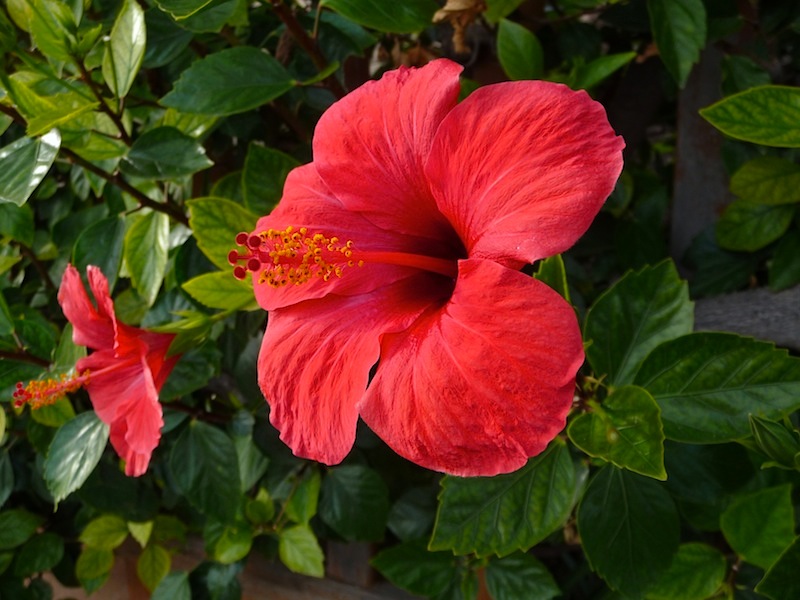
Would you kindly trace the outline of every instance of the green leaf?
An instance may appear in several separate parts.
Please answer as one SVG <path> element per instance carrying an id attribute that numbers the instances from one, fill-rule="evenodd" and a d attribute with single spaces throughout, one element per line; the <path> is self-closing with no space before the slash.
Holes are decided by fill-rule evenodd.
<path id="1" fill-rule="evenodd" d="M 124 0 L 113 26 L 103 55 L 102 70 L 104 79 L 110 90 L 119 98 L 125 97 L 130 89 L 142 63 L 145 52 L 146 40 L 144 12 L 135 0 Z"/>
<path id="2" fill-rule="evenodd" d="M 4 236 L 30 246 L 33 244 L 34 232 L 34 215 L 29 205 L 18 206 L 12 203 L 0 203 L 0 236 Z"/>
<path id="3" fill-rule="evenodd" d="M 230 270 L 202 274 L 184 283 L 182 287 L 190 296 L 202 304 L 210 308 L 223 309 L 253 310 L 258 308 L 251 282 L 236 279 Z"/>
<path id="4" fill-rule="evenodd" d="M 69 400 L 63 398 L 50 405 L 43 406 L 31 413 L 32 418 L 37 422 L 47 426 L 56 428 L 62 426 L 70 420 L 75 417 L 75 412 Z"/>
<path id="5" fill-rule="evenodd" d="M 267 53 L 250 46 L 240 46 L 213 53 L 195 62 L 183 73 L 171 92 L 161 99 L 161 104 L 186 112 L 224 116 L 254 109 L 284 94 L 294 86 L 294 80 L 281 64 Z"/>
<path id="6" fill-rule="evenodd" d="M 299 524 L 283 529 L 279 534 L 279 557 L 284 565 L 294 572 L 315 577 L 323 577 L 324 573 L 323 561 L 324 557 L 316 537 L 308 525 Z"/>
<path id="7" fill-rule="evenodd" d="M 626 386 L 614 390 L 601 404 L 592 402 L 590 411 L 575 418 L 568 427 L 568 435 L 575 445 L 591 456 L 601 458 L 618 466 L 649 477 L 665 480 L 667 476 L 664 466 L 664 436 L 658 404 L 645 389 L 634 386 Z"/>
<path id="8" fill-rule="evenodd" d="M 761 86 L 730 96 L 700 111 L 701 115 L 715 127 L 730 137 L 763 145 L 781 147 L 800 147 L 800 88 L 781 86 Z"/>
<path id="9" fill-rule="evenodd" d="M 231 525 L 222 524 L 211 521 L 207 521 L 204 533 L 206 553 L 216 561 L 223 564 L 232 564 L 246 557 L 252 548 L 253 538 L 253 530 L 247 522 L 239 521 Z"/>
<path id="10" fill-rule="evenodd" d="M 14 478 L 14 472 L 8 450 L 3 450 L 0 454 L 0 507 L 2 507 L 13 491 L 15 481 Z M 3 442 L 5 424 L 5 412 L 0 409 L 0 446 Z"/>
<path id="11" fill-rule="evenodd" d="M 648 0 L 647 5 L 653 35 L 661 57 L 667 69 L 680 87 L 684 86 L 694 63 L 699 60 L 700 52 L 706 44 L 706 12 L 702 0 Z"/>
<path id="12" fill-rule="evenodd" d="M 85 273 L 87 265 L 94 265 L 99 267 L 108 280 L 110 292 L 114 287 L 118 274 L 123 251 L 123 245 L 125 237 L 125 222 L 118 214 L 95 222 L 84 230 L 78 238 L 73 249 L 71 262 L 81 273 Z"/>
<path id="13" fill-rule="evenodd" d="M 650 392 L 661 408 L 666 438 L 691 443 L 717 443 L 739 439 L 750 433 L 748 414 L 775 419 L 800 407 L 800 359 L 789 356 L 785 350 L 777 350 L 772 344 L 725 333 L 703 333 L 691 334 L 661 345 L 648 357 L 636 377 L 636 383 Z"/>
<path id="14" fill-rule="evenodd" d="M 257 214 L 268 214 L 280 199 L 285 181 L 289 172 L 300 164 L 296 159 L 277 150 L 252 143 L 248 148 L 245 164 L 242 176 L 243 192 L 246 207 Z"/>
<path id="15" fill-rule="evenodd" d="M 382 0 L 322 0 L 321 5 L 332 9 L 350 20 L 363 26 L 385 32 L 400 33 L 412 33 L 419 32 L 431 25 L 433 16 L 438 7 L 432 0 L 405 0 L 401 2 L 386 2 Z"/>
<path id="16" fill-rule="evenodd" d="M 768 266 L 769 270 L 769 286 L 774 291 L 784 290 L 800 283 L 800 260 L 796 260 L 800 253 L 800 230 L 790 230 L 777 242 L 771 262 Z"/>
<path id="17" fill-rule="evenodd" d="M 157 0 L 156 3 L 162 10 L 169 13 L 177 20 L 185 19 L 212 3 L 213 0 Z"/>
<path id="18" fill-rule="evenodd" d="M 22 138 L 0 149 L 0 203 L 11 203 L 21 206 L 25 203 L 42 180 L 47 174 L 57 155 L 61 142 L 61 136 L 57 130 L 53 130 L 38 139 Z"/>
<path id="19" fill-rule="evenodd" d="M 774 600 L 793 600 L 800 596 L 800 580 L 797 576 L 797 566 L 800 562 L 800 537 L 797 537 L 767 572 L 761 582 L 756 586 L 755 591 Z"/>
<path id="20" fill-rule="evenodd" d="M 450 584 L 456 570 L 456 560 L 451 552 L 429 552 L 423 541 L 417 540 L 397 545 L 380 551 L 370 562 L 383 576 L 397 586 L 415 594 L 430 597 L 438 597 Z"/>
<path id="21" fill-rule="evenodd" d="M 533 598 L 537 600 L 548 600 L 561 595 L 561 591 L 546 567 L 530 554 L 516 553 L 503 558 L 490 560 L 485 572 L 487 588 L 493 600 L 527 600 Z"/>
<path id="22" fill-rule="evenodd" d="M 104 549 L 100 549 L 87 546 L 82 551 L 76 562 L 75 569 L 75 573 L 78 578 L 84 585 L 88 582 L 106 577 L 110 572 L 114 564 L 114 555 L 112 551 Z"/>
<path id="23" fill-rule="evenodd" d="M 732 549 L 746 561 L 765 569 L 769 569 L 794 539 L 794 510 L 791 497 L 792 491 L 791 483 L 765 489 L 735 499 L 721 516 L 721 529 Z"/>
<path id="24" fill-rule="evenodd" d="M 22 545 L 32 537 L 42 522 L 41 518 L 23 509 L 13 509 L 6 511 L 0 512 L 0 551 L 12 549 Z"/>
<path id="25" fill-rule="evenodd" d="M 140 580 L 150 592 L 153 592 L 161 581 L 168 575 L 171 567 L 171 555 L 165 548 L 157 544 L 153 544 L 144 548 L 137 562 L 137 574 Z"/>
<path id="26" fill-rule="evenodd" d="M 557 437 L 544 453 L 530 460 L 526 466 L 513 473 L 487 478 L 460 478 L 447 476 L 442 479 L 438 513 L 430 546 L 431 550 L 451 550 L 458 554 L 474 553 L 483 556 L 494 554 L 505 556 L 519 549 L 526 550 L 545 538 L 565 522 L 573 507 L 577 482 L 576 472 L 566 444 Z"/>
<path id="27" fill-rule="evenodd" d="M 25 543 L 18 551 L 14 570 L 16 575 L 20 577 L 29 577 L 37 573 L 43 573 L 51 570 L 60 562 L 64 554 L 64 541 L 62 537 L 52 532 L 45 532 L 34 536 Z"/>
<path id="28" fill-rule="evenodd" d="M 124 237 L 124 255 L 127 268 L 130 274 L 133 286 L 150 307 L 154 303 L 164 278 L 167 264 L 169 241 L 169 219 L 166 214 L 154 211 L 137 218 Z"/>
<path id="29" fill-rule="evenodd" d="M 556 291 L 569 302 L 570 297 L 565 265 L 562 256 L 559 254 L 547 258 L 539 262 L 537 272 L 534 274 L 534 278 L 543 282 Z"/>
<path id="30" fill-rule="evenodd" d="M 71 493 L 81 487 L 92 472 L 100 459 L 109 437 L 109 427 L 99 419 L 94 412 L 88 411 L 80 414 L 57 430 L 44 463 L 44 479 L 56 505 Z"/>
<path id="31" fill-rule="evenodd" d="M 628 596 L 641 597 L 647 588 L 658 579 L 667 568 L 678 548 L 680 529 L 678 513 L 670 496 L 660 484 L 651 479 L 608 465 L 597 473 L 588 486 L 578 510 L 578 529 L 585 553 L 592 567 L 613 588 Z"/>
<path id="32" fill-rule="evenodd" d="M 233 438 L 238 460 L 239 470 L 241 478 L 241 488 L 243 493 L 251 489 L 257 483 L 267 470 L 269 464 L 269 460 L 258 448 L 253 441 L 252 435 L 234 435 Z"/>
<path id="33" fill-rule="evenodd" d="M 752 252 L 762 248 L 776 240 L 788 230 L 795 212 L 795 207 L 791 205 L 775 205 L 761 204 L 744 200 L 737 200 L 729 205 L 716 224 L 716 237 L 720 247 L 730 250 Z"/>
<path id="34" fill-rule="evenodd" d="M 254 524 L 261 525 L 268 523 L 275 517 L 275 505 L 268 491 L 264 488 L 260 488 L 255 498 L 248 500 L 245 509 L 245 514 L 248 520 Z"/>
<path id="35" fill-rule="evenodd" d="M 232 522 L 237 512 L 241 491 L 236 452 L 232 441 L 225 433 L 214 427 L 195 420 L 186 427 L 177 440 L 170 454 L 170 467 L 176 482 L 191 504 L 208 515 L 223 523 Z"/>
<path id="36" fill-rule="evenodd" d="M 207 157 L 203 148 L 196 140 L 173 127 L 159 127 L 143 133 L 133 144 L 128 154 L 119 165 L 126 175 L 147 179 L 175 179 L 189 175 L 214 165 Z"/>
<path id="37" fill-rule="evenodd" d="M 164 577 L 153 591 L 151 600 L 192 600 L 191 587 L 190 587 L 188 574 L 184 572 L 173 572 Z"/>
<path id="38" fill-rule="evenodd" d="M 306 469 L 300 478 L 293 481 L 293 488 L 290 497 L 288 498 L 284 507 L 285 512 L 289 519 L 296 523 L 307 524 L 317 514 L 319 497 L 321 486 L 321 478 L 318 469 Z"/>
<path id="39" fill-rule="evenodd" d="M 490 23 L 495 24 L 502 18 L 507 16 L 510 14 L 524 2 L 524 0 L 485 0 L 486 10 L 484 14 L 485 19 Z"/>
<path id="40" fill-rule="evenodd" d="M 503 69 L 510 79 L 515 80 L 537 79 L 541 77 L 544 69 L 543 60 L 543 51 L 541 45 L 535 35 L 529 30 L 523 26 L 503 18 L 499 25 L 497 40 L 497 48 L 498 58 Z"/>
<path id="41" fill-rule="evenodd" d="M 49 59 L 63 62 L 70 61 L 77 46 L 77 24 L 68 3 L 55 0 L 34 0 L 29 2 L 30 12 L 30 32 L 34 42 L 43 55 Z"/>
<path id="42" fill-rule="evenodd" d="M 598 298 L 587 313 L 584 339 L 592 341 L 586 351 L 587 357 L 597 376 L 606 376 L 605 382 L 615 387 L 633 383 L 634 376 L 648 354 L 657 346 L 663 342 L 691 332 L 693 327 L 693 303 L 689 300 L 687 284 L 680 279 L 672 262 L 666 261 L 657 265 L 627 274 Z"/>
<path id="43" fill-rule="evenodd" d="M 154 521 L 150 519 L 149 521 L 139 522 L 128 522 L 127 527 L 132 536 L 139 544 L 143 548 L 147 545 L 153 531 Z"/>
<path id="44" fill-rule="evenodd" d="M 754 441 L 760 451 L 774 461 L 771 466 L 781 466 L 788 469 L 795 469 L 795 457 L 800 451 L 800 433 L 792 427 L 788 427 L 781 423 L 751 415 L 749 415 L 750 426 Z"/>
<path id="45" fill-rule="evenodd" d="M 379 472 L 362 465 L 333 467 L 324 479 L 319 512 L 322 520 L 347 541 L 380 541 L 383 537 L 386 526 L 389 509 L 389 491 Z"/>
<path id="46" fill-rule="evenodd" d="M 567 83 L 573 89 L 589 89 L 600 83 L 614 73 L 632 61 L 638 55 L 634 52 L 628 52 L 624 53 L 612 54 L 599 57 L 586 64 L 580 64 L 571 75 Z"/>
<path id="47" fill-rule="evenodd" d="M 687 543 L 681 545 L 668 568 L 647 592 L 646 600 L 704 600 L 713 596 L 723 583 L 727 568 L 726 558 L 716 549 L 701 543 Z"/>
<path id="48" fill-rule="evenodd" d="M 115 515 L 103 515 L 94 519 L 87 524 L 80 536 L 80 541 L 89 546 L 100 549 L 112 550 L 118 547 L 127 539 L 129 532 L 126 521 L 120 517 Z"/>
<path id="49" fill-rule="evenodd" d="M 387 521 L 387 528 L 401 541 L 415 540 L 429 537 L 434 522 L 437 503 L 433 491 L 426 487 L 410 487 L 391 506 Z"/>
<path id="50" fill-rule="evenodd" d="M 763 156 L 753 159 L 743 164 L 731 177 L 730 186 L 731 191 L 742 199 L 755 203 L 764 204 L 787 204 L 800 202 L 800 165 L 778 157 Z"/>
<path id="51" fill-rule="evenodd" d="M 232 201 L 223 198 L 211 197 L 192 199 L 186 203 L 189 209 L 189 222 L 197 242 L 198 248 L 219 268 L 227 272 L 231 272 L 231 266 L 228 260 L 228 254 L 235 246 L 235 236 L 241 232 L 249 232 L 253 230 L 258 219 L 258 215 L 254 214 Z"/>

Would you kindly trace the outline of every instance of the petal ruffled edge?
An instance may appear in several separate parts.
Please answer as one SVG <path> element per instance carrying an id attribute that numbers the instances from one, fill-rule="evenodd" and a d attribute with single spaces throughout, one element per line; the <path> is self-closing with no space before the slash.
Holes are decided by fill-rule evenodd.
<path id="1" fill-rule="evenodd" d="M 438 210 L 430 192 L 424 173 L 424 166 L 431 148 L 432 141 L 441 122 L 457 102 L 460 89 L 459 78 L 462 66 L 446 59 L 438 59 L 420 68 L 401 67 L 386 73 L 379 80 L 367 82 L 334 104 L 323 114 L 316 127 L 313 142 L 314 163 L 322 179 L 347 209 L 360 212 L 383 229 L 436 239 L 453 237 L 451 229 Z"/>
<path id="2" fill-rule="evenodd" d="M 451 299 L 442 309 L 421 317 L 409 330 L 383 337 L 379 369 L 358 409 L 365 423 L 400 455 L 424 467 L 459 476 L 489 476 L 516 470 L 537 454 L 562 430 L 574 396 L 575 376 L 584 358 L 580 329 L 573 308 L 551 288 L 523 274 L 490 261 L 473 259 L 460 262 L 459 277 Z"/>
<path id="3" fill-rule="evenodd" d="M 108 282 L 98 267 L 90 265 L 87 269 L 87 275 L 97 306 L 93 304 L 87 293 L 78 271 L 73 265 L 68 264 L 62 278 L 58 293 L 58 300 L 66 317 L 73 327 L 73 340 L 75 344 L 97 349 L 112 348 L 114 344 L 115 322 L 113 303 L 108 292 Z"/>
<path id="4" fill-rule="evenodd" d="M 466 246 L 469 256 L 494 260 L 513 268 L 562 252 L 572 246 L 587 229 L 613 189 L 622 169 L 624 141 L 616 135 L 608 122 L 604 108 L 584 91 L 574 91 L 561 84 L 538 81 L 520 81 L 488 85 L 475 91 L 447 115 L 437 132 L 425 170 L 439 208 L 448 218 Z"/>
<path id="5" fill-rule="evenodd" d="M 270 312 L 258 362 L 259 385 L 270 406 L 270 421 L 280 432 L 280 437 L 296 455 L 328 464 L 337 464 L 343 460 L 354 443 L 358 413 L 356 406 L 366 390 L 370 370 L 379 358 L 381 334 L 404 329 L 423 311 L 441 300 L 435 290 L 441 290 L 442 281 L 433 275 L 421 274 L 358 296 L 328 296 Z"/>

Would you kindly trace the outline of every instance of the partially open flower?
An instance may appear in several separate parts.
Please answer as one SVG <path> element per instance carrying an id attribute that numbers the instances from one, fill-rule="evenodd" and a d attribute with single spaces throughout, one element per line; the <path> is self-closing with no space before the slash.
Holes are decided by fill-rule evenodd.
<path id="1" fill-rule="evenodd" d="M 554 83 L 527 81 L 485 86 L 458 104 L 460 66 L 448 60 L 437 60 L 419 69 L 399 69 L 363 86 L 332 106 L 319 121 L 313 143 L 314 161 L 289 173 L 281 202 L 271 214 L 259 220 L 255 232 L 237 237 L 240 248 L 229 256 L 239 278 L 252 273 L 257 300 L 270 314 L 258 364 L 260 386 L 271 407 L 270 419 L 296 454 L 331 464 L 339 463 L 351 449 L 359 416 L 399 454 L 425 467 L 462 476 L 489 475 L 515 470 L 546 447 L 563 427 L 573 398 L 575 375 L 584 358 L 580 331 L 573 308 L 550 288 L 519 271 L 526 264 L 565 251 L 584 233 L 612 190 L 622 167 L 622 140 L 613 133 L 602 107 L 585 94 Z"/>

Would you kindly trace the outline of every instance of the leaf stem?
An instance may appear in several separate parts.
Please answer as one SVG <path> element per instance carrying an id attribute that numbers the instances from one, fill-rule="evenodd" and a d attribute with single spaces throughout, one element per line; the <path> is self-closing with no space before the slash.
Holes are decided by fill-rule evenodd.
<path id="1" fill-rule="evenodd" d="M 127 146 L 131 146 L 132 141 L 122 121 L 122 117 L 110 108 L 97 85 L 93 80 L 82 61 L 76 59 L 76 63 L 80 71 L 82 80 L 85 82 L 99 103 L 101 111 L 107 115 L 114 123 L 120 133 L 120 138 Z"/>
<path id="2" fill-rule="evenodd" d="M 283 0 L 270 0 L 274 11 L 300 46 L 304 49 L 320 72 L 324 71 L 328 66 L 328 62 L 322 54 L 316 44 L 299 22 L 293 12 L 284 4 Z M 347 92 L 333 73 L 324 80 L 328 88 L 337 98 L 341 98 L 345 96 Z"/>

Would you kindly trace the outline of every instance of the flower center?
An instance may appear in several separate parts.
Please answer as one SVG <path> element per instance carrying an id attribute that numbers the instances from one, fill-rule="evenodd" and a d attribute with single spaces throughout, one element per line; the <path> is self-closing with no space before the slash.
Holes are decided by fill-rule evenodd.
<path id="1" fill-rule="evenodd" d="M 320 233 L 311 233 L 304 227 L 297 229 L 289 225 L 285 230 L 270 229 L 257 234 L 239 233 L 236 237 L 236 242 L 243 250 L 233 249 L 228 256 L 228 260 L 234 267 L 233 274 L 238 279 L 245 279 L 248 272 L 259 273 L 258 282 L 277 288 L 290 284 L 301 285 L 316 277 L 327 281 L 334 277 L 341 278 L 346 268 L 361 267 L 369 263 L 391 264 L 416 268 L 434 272 L 453 278 L 457 275 L 457 265 L 455 261 L 409 253 L 384 251 L 362 251 L 357 249 L 351 239 L 341 243 L 340 238 Z"/>
<path id="2" fill-rule="evenodd" d="M 89 371 L 85 370 L 82 374 L 75 374 L 71 376 L 62 375 L 58 378 L 49 378 L 41 380 L 31 381 L 24 385 L 19 381 L 13 394 L 15 408 L 20 408 L 26 404 L 30 405 L 33 410 L 52 404 L 65 397 L 69 393 L 74 393 L 89 382 Z"/>

